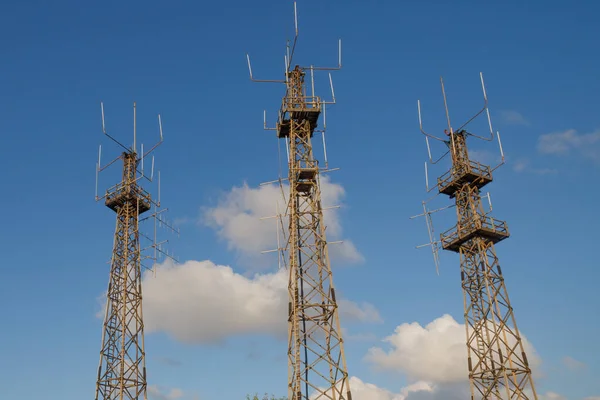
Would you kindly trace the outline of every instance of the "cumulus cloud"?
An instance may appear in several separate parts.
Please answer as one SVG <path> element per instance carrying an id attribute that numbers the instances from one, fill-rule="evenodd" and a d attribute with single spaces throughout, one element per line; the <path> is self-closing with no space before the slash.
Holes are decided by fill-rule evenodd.
<path id="1" fill-rule="evenodd" d="M 455 321 L 451 316 L 446 314 L 423 327 L 417 322 L 403 324 L 397 327 L 393 334 L 383 340 L 391 345 L 389 352 L 377 347 L 369 349 L 366 359 L 380 369 L 396 371 L 403 373 L 412 381 L 424 381 L 436 383 L 448 383 L 464 381 L 467 377 L 467 351 L 465 343 L 465 326 Z M 541 362 L 535 350 L 522 334 L 522 339 L 529 362 L 534 373 Z"/>
<path id="2" fill-rule="evenodd" d="M 157 268 L 155 278 L 151 272 L 146 272 L 143 279 L 144 299 L 144 318 L 147 332 L 165 332 L 179 341 L 187 343 L 211 343 L 218 342 L 229 336 L 257 333 L 268 334 L 285 337 L 287 329 L 288 279 L 288 271 L 282 269 L 273 273 L 256 274 L 250 278 L 237 273 L 229 266 L 216 265 L 210 261 L 189 261 L 177 265 L 167 262 Z M 381 318 L 376 308 L 368 303 L 357 304 L 349 300 L 339 298 L 340 318 L 343 324 L 351 322 L 378 322 Z"/>
<path id="3" fill-rule="evenodd" d="M 418 381 L 410 384 L 404 387 L 397 393 L 391 391 L 373 384 L 365 382 L 356 377 L 350 377 L 350 388 L 352 392 L 352 398 L 355 400 L 462 400 L 470 398 L 471 394 L 468 382 L 448 383 L 440 383 L 436 384 L 424 381 Z M 538 393 L 538 400 L 567 400 L 567 398 L 555 392 L 547 392 L 543 394 Z M 600 397 L 588 397 L 583 400 L 600 400 Z M 532 392 L 527 392 L 527 398 L 533 399 Z M 316 400 L 315 395 L 311 395 L 311 400 Z M 322 397 L 317 400 L 325 399 Z"/>
<path id="4" fill-rule="evenodd" d="M 350 387 L 352 391 L 353 399 L 360 400 L 412 400 L 416 395 L 431 394 L 435 393 L 435 387 L 426 382 L 417 382 L 405 387 L 401 389 L 400 393 L 394 393 L 370 383 L 366 383 L 356 377 L 351 377 L 350 382 Z"/>
<path id="5" fill-rule="evenodd" d="M 565 155 L 573 153 L 596 162 L 600 162 L 600 130 L 585 134 L 579 134 L 575 129 L 570 129 L 565 131 L 546 134 L 541 135 L 538 140 L 537 147 L 538 151 L 543 154 L 560 155 Z"/>
<path id="6" fill-rule="evenodd" d="M 150 400 L 175 400 L 181 398 L 183 394 L 182 390 L 177 388 L 173 388 L 167 391 L 165 389 L 155 385 L 149 385 L 147 388 L 148 396 Z"/>
<path id="7" fill-rule="evenodd" d="M 228 248 L 244 255 L 245 259 L 256 257 L 263 251 L 277 248 L 277 236 L 279 231 L 281 246 L 283 246 L 283 236 L 287 229 L 286 219 L 278 226 L 279 220 L 276 218 L 260 220 L 262 218 L 284 213 L 287 205 L 283 197 L 287 198 L 289 187 L 284 184 L 282 188 L 274 184 L 261 186 L 253 188 L 245 184 L 239 187 L 234 187 L 219 200 L 216 206 L 203 209 L 201 222 L 206 225 L 215 229 L 219 237 L 227 243 Z M 328 177 L 321 177 L 322 204 L 328 240 L 340 240 L 342 236 L 342 230 L 338 210 L 330 207 L 339 205 L 345 194 L 344 188 L 340 184 L 331 183 Z M 363 257 L 351 241 L 344 239 L 342 243 L 329 245 L 330 257 L 345 263 L 357 263 L 363 261 Z"/>
<path id="8" fill-rule="evenodd" d="M 500 110 L 500 116 L 503 121 L 508 124 L 529 126 L 530 122 L 520 113 L 516 111 L 512 110 Z"/>
<path id="9" fill-rule="evenodd" d="M 418 381 L 405 386 L 396 393 L 371 383 L 367 383 L 356 377 L 351 377 L 349 382 L 353 400 L 462 400 L 469 397 L 469 392 L 468 385 L 458 385 L 448 384 L 444 385 L 434 384 L 423 381 Z M 311 400 L 322 400 L 326 397 L 317 398 L 318 394 L 313 394 Z"/>
<path id="10" fill-rule="evenodd" d="M 371 383 L 365 382 L 357 377 L 351 377 L 349 381 L 353 400 L 462 400 L 470 398 L 470 390 L 468 382 L 450 383 L 440 383 L 436 384 L 424 381 L 418 381 L 410 384 L 402 388 L 396 393 Z M 538 400 L 568 400 L 563 396 L 553 392 L 547 392 L 543 394 L 538 393 Z M 323 396 L 318 398 L 316 393 L 310 396 L 310 400 L 325 400 Z M 583 400 L 600 400 L 600 397 L 590 397 Z M 528 398 L 534 398 L 531 392 L 526 393 Z"/>
<path id="11" fill-rule="evenodd" d="M 356 377 L 350 377 L 350 386 L 352 393 L 353 399 L 360 400 L 406 400 L 409 394 L 422 391 L 429 392 L 433 391 L 433 388 L 428 383 L 422 382 L 418 382 L 402 389 L 400 393 L 395 393 L 379 387 L 373 384 L 364 382 L 360 379 Z"/>

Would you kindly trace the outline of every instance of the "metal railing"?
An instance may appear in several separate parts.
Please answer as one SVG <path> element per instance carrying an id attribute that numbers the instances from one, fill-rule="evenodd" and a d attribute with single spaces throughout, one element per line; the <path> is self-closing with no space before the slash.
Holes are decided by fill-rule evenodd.
<path id="1" fill-rule="evenodd" d="M 106 202 L 107 204 L 126 193 L 127 194 L 132 194 L 136 197 L 140 199 L 140 201 L 148 204 L 149 207 L 151 200 L 151 195 L 146 191 L 142 188 L 136 185 L 124 184 L 120 183 L 107 190 L 106 195 Z"/>
<path id="2" fill-rule="evenodd" d="M 507 225 L 505 221 L 500 221 L 488 216 L 482 215 L 478 215 L 466 224 L 458 224 L 440 235 L 440 237 L 443 247 L 448 247 L 459 240 L 472 234 L 477 231 L 482 230 L 492 233 L 498 234 L 500 236 L 508 235 Z"/>
<path id="3" fill-rule="evenodd" d="M 284 112 L 288 111 L 304 111 L 302 110 L 311 111 L 319 111 L 321 108 L 321 101 L 320 97 L 316 96 L 309 96 L 305 97 L 284 97 L 282 101 L 282 109 Z"/>
<path id="4" fill-rule="evenodd" d="M 459 178 L 463 176 L 468 173 L 492 180 L 491 168 L 488 166 L 472 160 L 469 160 L 468 164 L 464 164 L 460 165 L 460 169 L 452 168 L 447 172 L 437 179 L 440 190 L 450 185 L 455 178 Z"/>

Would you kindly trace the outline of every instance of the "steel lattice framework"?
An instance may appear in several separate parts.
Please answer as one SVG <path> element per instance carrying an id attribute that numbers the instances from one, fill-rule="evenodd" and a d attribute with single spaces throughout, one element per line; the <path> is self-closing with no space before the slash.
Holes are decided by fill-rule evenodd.
<path id="1" fill-rule="evenodd" d="M 509 237 L 506 222 L 493 218 L 490 211 L 486 212 L 482 204 L 481 188 L 493 181 L 492 168 L 470 159 L 467 144 L 467 136 L 484 139 L 468 132 L 463 128 L 485 110 L 487 114 L 491 133 L 493 138 L 484 83 L 481 76 L 485 105 L 478 114 L 456 131 L 452 129 L 446 105 L 448 125 L 446 141 L 453 165 L 448 172 L 437 179 L 437 187 L 440 194 L 444 194 L 455 200 L 457 223 L 454 227 L 440 235 L 440 242 L 443 249 L 460 254 L 461 283 L 463 294 L 468 356 L 468 367 L 472 399 L 537 399 L 531 371 L 509 298 L 501 268 L 495 250 L 495 244 Z M 428 137 L 441 140 L 424 132 L 421 125 L 421 131 Z M 442 81 L 442 88 L 445 104 L 446 98 Z"/>
<path id="2" fill-rule="evenodd" d="M 332 80 L 329 74 L 332 101 L 325 101 L 315 95 L 314 71 L 341 70 L 341 39 L 339 43 L 338 67 L 291 67 L 298 36 L 298 22 L 296 6 L 294 1 L 295 23 L 295 37 L 292 44 L 288 41 L 285 63 L 285 80 L 260 80 L 253 77 L 249 56 L 247 56 L 250 79 L 255 82 L 284 83 L 286 90 L 275 128 L 267 128 L 265 111 L 265 130 L 275 130 L 278 138 L 285 140 L 288 157 L 288 175 L 289 191 L 285 215 L 288 219 L 288 227 L 284 227 L 283 218 L 278 217 L 286 240 L 285 247 L 277 249 L 289 270 L 289 299 L 288 322 L 289 343 L 288 352 L 288 400 L 352 400 L 347 369 L 337 303 L 328 253 L 319 178 L 321 173 L 328 171 L 324 137 L 326 105 L 336 103 Z M 322 169 L 313 152 L 312 138 L 315 132 L 322 132 L 326 168 Z M 305 79 L 308 70 L 311 78 L 311 96 L 307 95 Z M 323 127 L 317 130 L 320 114 L 323 113 Z"/>
<path id="3" fill-rule="evenodd" d="M 333 101 L 325 101 L 315 95 L 314 71 L 339 70 L 342 66 L 342 45 L 339 39 L 338 67 L 291 67 L 298 36 L 298 15 L 294 1 L 294 16 L 296 33 L 292 44 L 288 41 L 285 63 L 285 80 L 262 80 L 253 78 L 249 55 L 247 55 L 250 79 L 255 82 L 284 83 L 286 89 L 275 128 L 267 128 L 265 111 L 265 130 L 275 130 L 279 139 L 285 140 L 288 157 L 288 174 L 289 192 L 285 214 L 288 218 L 288 228 L 283 228 L 284 222 L 280 219 L 286 240 L 284 248 L 277 249 L 289 270 L 289 299 L 288 322 L 289 343 L 288 352 L 288 400 L 352 400 L 337 303 L 327 248 L 319 175 L 327 170 L 327 153 L 325 149 L 325 113 L 327 104 L 335 104 L 335 96 L 330 73 L 329 80 Z M 322 132 L 326 169 L 321 168 L 313 153 L 312 139 L 315 132 Z M 311 96 L 307 95 L 305 79 L 308 70 L 311 78 Z M 316 129 L 321 113 L 323 113 L 323 128 Z"/>
<path id="4" fill-rule="evenodd" d="M 467 340 L 469 377 L 471 384 L 471 397 L 487 399 L 537 399 L 529 365 L 514 315 L 494 245 L 509 236 L 506 223 L 495 219 L 483 210 L 480 188 L 492 181 L 491 168 L 469 160 L 466 142 L 467 134 L 465 130 L 450 134 L 453 166 L 448 180 L 439 180 L 440 192 L 455 198 L 458 223 L 454 228 L 441 235 L 442 248 L 460 253 L 461 282 L 463 291 Z M 532 394 L 526 393 L 529 388 Z"/>
<path id="5" fill-rule="evenodd" d="M 116 223 L 104 322 L 95 396 L 95 400 L 130 400 L 147 399 L 147 389 L 144 342 L 144 327 L 142 309 L 142 270 L 144 259 L 158 261 L 158 253 L 172 258 L 159 247 L 169 240 L 156 243 L 156 222 L 178 232 L 158 217 L 165 209 L 158 211 L 160 200 L 155 202 L 149 193 L 140 186 L 139 181 L 144 178 L 151 182 L 154 172 L 154 161 L 152 157 L 152 171 L 149 178 L 143 171 L 143 160 L 163 142 L 162 133 L 162 124 L 159 116 L 160 141 L 145 153 L 142 144 L 140 154 L 136 150 L 136 133 L 135 106 L 134 102 L 134 138 L 132 147 L 128 148 L 106 133 L 104 122 L 104 109 L 102 105 L 103 133 L 125 150 L 121 155 L 104 167 L 100 169 L 100 152 L 97 167 L 97 174 L 119 160 L 123 162 L 122 178 L 120 182 L 107 190 L 101 198 L 96 193 L 96 201 L 105 199 L 105 205 L 116 213 Z M 140 233 L 140 222 L 154 218 L 155 226 L 154 239 Z M 153 242 L 145 249 L 154 249 L 154 256 L 143 256 L 139 238 L 144 238 Z M 151 210 L 153 206 L 157 211 L 140 220 L 141 215 Z M 160 198 L 160 173 L 159 175 L 159 200 Z"/>
<path id="6" fill-rule="evenodd" d="M 305 72 L 297 66 L 289 73 L 286 96 L 283 100 L 282 112 L 284 116 L 278 125 L 278 138 L 289 138 L 289 171 L 288 175 L 290 191 L 288 203 L 289 231 L 286 249 L 289 262 L 289 341 L 288 360 L 289 370 L 288 395 L 291 400 L 312 399 L 352 400 L 349 385 L 337 304 L 328 254 L 320 190 L 318 161 L 314 158 L 311 140 L 321 111 L 321 100 L 317 97 L 306 97 L 304 80 Z"/>
<path id="7" fill-rule="evenodd" d="M 139 159 L 135 152 L 124 152 L 121 157 L 123 161 L 123 181 L 107 193 L 105 205 L 117 213 L 115 235 L 107 297 L 106 313 L 103 328 L 101 355 L 95 399 L 112 400 L 136 400 L 140 398 L 146 399 L 146 376 L 144 342 L 144 327 L 142 315 L 142 297 L 139 216 L 151 208 L 151 195 L 138 186 L 136 172 Z"/>

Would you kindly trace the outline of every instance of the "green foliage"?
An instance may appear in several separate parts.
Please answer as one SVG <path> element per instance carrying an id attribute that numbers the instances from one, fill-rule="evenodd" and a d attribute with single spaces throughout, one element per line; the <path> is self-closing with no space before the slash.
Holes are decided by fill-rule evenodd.
<path id="1" fill-rule="evenodd" d="M 266 392 L 262 398 L 261 399 L 258 395 L 258 394 L 253 395 L 247 394 L 246 396 L 246 400 L 288 400 L 287 397 L 275 397 L 274 395 L 270 395 L 270 397 Z"/>

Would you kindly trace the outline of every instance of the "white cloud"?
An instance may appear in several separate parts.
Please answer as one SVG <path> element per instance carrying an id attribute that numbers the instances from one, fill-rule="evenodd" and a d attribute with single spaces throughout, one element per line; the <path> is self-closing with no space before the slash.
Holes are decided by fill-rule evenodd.
<path id="1" fill-rule="evenodd" d="M 448 383 L 464 381 L 467 377 L 467 355 L 465 331 L 465 326 L 455 321 L 451 316 L 446 314 L 423 327 L 418 323 L 405 323 L 397 327 L 394 334 L 383 340 L 391 345 L 389 352 L 377 347 L 369 349 L 366 359 L 380 369 L 397 371 L 403 373 L 412 381 L 425 381 L 435 383 Z M 534 373 L 541 362 L 535 350 L 522 334 L 522 339 L 529 362 Z"/>
<path id="2" fill-rule="evenodd" d="M 273 273 L 256 274 L 250 278 L 234 272 L 229 266 L 216 265 L 210 261 L 188 261 L 178 266 L 168 262 L 156 268 L 156 278 L 150 272 L 146 272 L 143 279 L 144 301 L 144 319 L 147 332 L 160 331 L 165 332 L 179 341 L 189 343 L 215 343 L 229 336 L 253 333 L 271 334 L 285 338 L 287 329 L 288 279 L 288 271 L 283 269 Z M 367 303 L 357 304 L 345 299 L 339 298 L 341 324 L 352 322 L 378 322 L 381 318 L 375 307 Z"/>
<path id="3" fill-rule="evenodd" d="M 367 360 L 382 369 L 402 371 L 414 380 L 424 380 L 434 382 L 450 382 L 464 379 L 467 370 L 466 361 L 465 327 L 454 320 L 450 315 L 444 315 L 423 327 L 417 322 L 403 324 L 397 327 L 394 334 L 383 339 L 393 347 L 389 352 L 377 347 L 370 349 L 367 355 Z"/>
<path id="4" fill-rule="evenodd" d="M 468 382 L 454 383 L 435 384 L 425 381 L 418 381 L 401 388 L 399 392 L 395 393 L 391 391 L 373 384 L 365 382 L 356 377 L 350 377 L 350 387 L 353 400 L 462 400 L 466 398 L 470 398 L 470 391 Z M 567 400 L 565 396 L 552 392 L 547 392 L 543 394 L 538 393 L 538 400 Z M 583 400 L 600 400 L 600 397 L 590 397 Z M 533 399 L 532 393 L 526 393 L 527 397 Z M 312 395 L 310 400 L 317 400 L 316 396 Z M 324 400 L 323 395 L 318 400 Z"/>
<path id="5" fill-rule="evenodd" d="M 352 394 L 354 400 L 462 400 L 466 398 L 470 398 L 470 392 L 468 383 L 460 384 L 432 384 L 428 382 L 422 381 L 414 383 L 402 388 L 399 393 L 394 393 L 388 390 L 369 383 L 366 383 L 355 377 L 350 377 L 350 383 Z M 537 393 L 538 400 L 567 400 L 568 398 L 557 393 L 549 391 L 545 393 Z M 582 400 L 600 400 L 600 397 L 588 397 Z M 533 399 L 532 392 L 526 393 L 527 398 Z"/>
<path id="6" fill-rule="evenodd" d="M 461 400 L 468 397 L 468 384 L 460 385 L 437 385 L 423 381 L 418 381 L 402 388 L 397 394 L 391 391 L 380 387 L 374 384 L 365 382 L 357 377 L 350 377 L 349 383 L 353 400 Z M 317 398 L 314 394 L 310 396 L 311 400 L 324 400 L 326 397 Z"/>
<path id="7" fill-rule="evenodd" d="M 503 121 L 508 124 L 519 125 L 529 126 L 530 122 L 520 113 L 516 111 L 512 110 L 500 110 L 500 116 Z"/>
<path id="8" fill-rule="evenodd" d="M 364 382 L 356 377 L 350 377 L 350 386 L 353 398 L 356 400 L 406 400 L 409 393 L 422 391 L 429 392 L 433 391 L 433 388 L 428 383 L 422 382 L 418 382 L 402 389 L 400 393 L 392 393 L 392 392 L 369 383 Z"/>
<path id="9" fill-rule="evenodd" d="M 220 199 L 215 207 L 204 209 L 201 222 L 206 225 L 215 229 L 219 237 L 226 241 L 229 249 L 243 254 L 246 259 L 260 256 L 261 251 L 277 248 L 277 234 L 278 228 L 281 240 L 280 246 L 284 247 L 281 225 L 277 226 L 278 222 L 276 218 L 261 220 L 260 218 L 272 216 L 285 211 L 286 205 L 283 195 L 288 196 L 288 186 L 283 184 L 283 191 L 277 184 L 265 185 L 253 188 L 245 184 L 240 187 L 234 187 Z M 329 246 L 330 257 L 346 263 L 355 263 L 364 261 L 362 256 L 351 241 L 345 239 L 342 243 Z M 328 177 L 321 177 L 322 203 L 323 208 L 339 205 L 345 194 L 344 188 L 340 184 L 331 183 Z M 340 240 L 342 235 L 342 230 L 337 209 L 325 209 L 324 216 L 328 240 Z M 283 230 L 287 232 L 287 223 L 284 218 Z"/>
<path id="10" fill-rule="evenodd" d="M 381 316 L 375 306 L 369 303 L 363 302 L 360 304 L 344 299 L 338 300 L 338 305 L 340 308 L 340 313 L 342 317 L 347 316 L 354 319 L 360 320 L 358 321 L 375 323 L 382 322 Z"/>
<path id="11" fill-rule="evenodd" d="M 538 395 L 538 400 L 567 400 L 567 398 L 566 397 L 554 392 L 549 391 L 544 394 L 542 394 Z"/>
<path id="12" fill-rule="evenodd" d="M 565 356 L 562 361 L 568 369 L 575 370 L 585 369 L 587 366 L 586 364 L 573 358 L 569 356 Z"/>
<path id="13" fill-rule="evenodd" d="M 595 161 L 600 161 L 600 129 L 588 134 L 579 134 L 575 129 L 570 129 L 565 131 L 546 134 L 541 135 L 538 140 L 537 148 L 539 152 L 544 154 L 565 155 L 569 154 L 573 152 L 585 158 Z"/>
<path id="14" fill-rule="evenodd" d="M 556 169 L 548 168 L 537 168 L 531 167 L 530 159 L 521 158 L 516 160 L 512 163 L 512 167 L 513 171 L 518 172 L 516 173 L 527 172 L 532 173 L 538 175 L 543 175 L 554 174 L 558 172 Z"/>
<path id="15" fill-rule="evenodd" d="M 172 388 L 167 392 L 162 388 L 158 386 L 154 385 L 149 385 L 147 388 L 148 396 L 150 400 L 175 400 L 181 398 L 183 394 L 182 390 L 177 388 Z"/>

